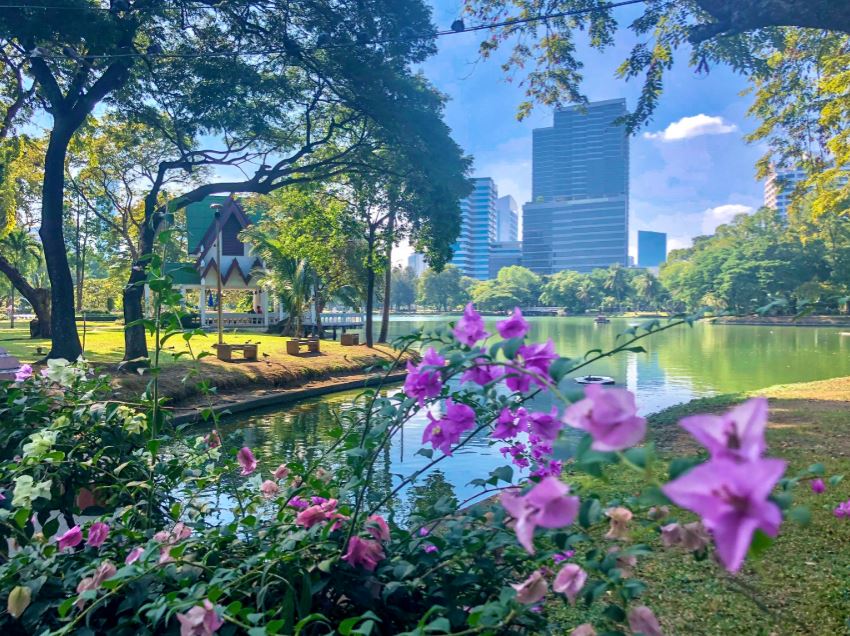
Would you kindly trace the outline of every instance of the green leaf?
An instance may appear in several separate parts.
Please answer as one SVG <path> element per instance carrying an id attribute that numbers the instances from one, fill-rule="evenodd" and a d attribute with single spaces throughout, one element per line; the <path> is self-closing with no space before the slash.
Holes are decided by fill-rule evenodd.
<path id="1" fill-rule="evenodd" d="M 669 475 L 669 480 L 674 480 L 690 470 L 701 462 L 700 458 L 691 457 L 689 458 L 676 458 L 671 461 L 668 469 Z"/>
<path id="2" fill-rule="evenodd" d="M 581 503 L 579 514 L 579 523 L 582 527 L 587 528 L 596 523 L 601 519 L 602 513 L 602 508 L 598 499 L 594 498 L 590 498 L 588 499 L 584 499 Z"/>
<path id="3" fill-rule="evenodd" d="M 549 375 L 556 384 L 560 382 L 567 374 L 571 370 L 572 366 L 571 360 L 567 358 L 558 358 L 549 366 Z"/>
<path id="4" fill-rule="evenodd" d="M 807 470 L 810 474 L 821 476 L 825 474 L 826 469 L 823 463 L 816 463 L 809 466 Z"/>
<path id="5" fill-rule="evenodd" d="M 757 558 L 764 553 L 767 549 L 771 547 L 774 542 L 774 540 L 762 531 L 757 529 L 754 534 L 749 549 L 749 555 L 754 558 Z"/>
<path id="6" fill-rule="evenodd" d="M 653 454 L 651 446 L 645 446 L 643 447 L 637 447 L 626 450 L 624 454 L 627 460 L 631 463 L 641 468 L 645 469 L 650 462 Z"/>
<path id="7" fill-rule="evenodd" d="M 797 506 L 788 511 L 787 516 L 790 519 L 803 526 L 808 525 L 811 520 L 811 513 L 808 507 L 804 506 Z"/>
<path id="8" fill-rule="evenodd" d="M 512 338 L 504 342 L 503 349 L 504 355 L 509 359 L 513 360 L 516 356 L 518 349 L 522 346 L 524 342 L 522 338 Z"/>
<path id="9" fill-rule="evenodd" d="M 838 474 L 840 475 L 834 475 L 829 478 L 828 482 L 830 486 L 836 486 L 844 479 L 844 475 Z"/>

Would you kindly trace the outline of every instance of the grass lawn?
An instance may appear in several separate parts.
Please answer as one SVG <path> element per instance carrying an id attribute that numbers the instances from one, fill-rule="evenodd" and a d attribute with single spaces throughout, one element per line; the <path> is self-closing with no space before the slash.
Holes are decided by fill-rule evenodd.
<path id="1" fill-rule="evenodd" d="M 391 347 L 382 344 L 371 349 L 364 346 L 345 347 L 334 341 L 322 339 L 320 353 L 295 357 L 286 354 L 285 337 L 254 332 L 225 333 L 224 342 L 234 344 L 247 342 L 258 343 L 259 358 L 257 362 L 223 363 L 212 355 L 199 362 L 199 376 L 207 380 L 221 392 L 246 390 L 263 387 L 294 387 L 306 382 L 360 372 L 378 361 L 393 358 L 396 354 Z M 87 330 L 83 354 L 91 362 L 102 365 L 115 376 L 117 391 L 127 396 L 139 393 L 148 382 L 149 377 L 122 371 L 117 367 L 123 356 L 123 326 L 99 325 Z M 196 393 L 194 381 L 183 382 L 187 369 L 192 363 L 185 357 L 175 359 L 174 354 L 188 351 L 187 343 L 176 336 L 168 342 L 162 361 L 161 390 L 176 401 L 191 397 Z M 5 322 L 6 328 L 0 328 L 0 345 L 23 362 L 33 362 L 41 357 L 35 352 L 40 345 L 46 353 L 50 346 L 49 339 L 29 339 L 28 326 L 11 330 Z M 206 337 L 192 338 L 191 345 L 196 355 L 202 352 L 214 353 L 213 345 L 218 341 L 214 332 Z M 148 343 L 152 348 L 152 339 Z"/>
<path id="2" fill-rule="evenodd" d="M 774 545 L 759 560 L 748 560 L 741 574 L 732 578 L 710 560 L 699 562 L 680 550 L 664 550 L 654 531 L 636 526 L 631 540 L 649 544 L 657 551 L 641 559 L 635 574 L 649 585 L 644 601 L 655 610 L 667 635 L 783 635 L 787 634 L 826 635 L 850 634 L 850 519 L 835 519 L 831 510 L 840 502 L 850 498 L 850 377 L 819 382 L 779 386 L 752 393 L 770 397 L 769 453 L 789 461 L 789 475 L 819 461 L 826 466 L 827 475 L 844 474 L 848 478 L 819 496 L 812 493 L 808 487 L 800 486 L 794 491 L 795 504 L 806 504 L 812 512 L 811 524 L 804 526 L 786 520 Z M 685 415 L 702 412 L 721 411 L 749 396 L 740 394 L 715 397 L 668 409 L 650 418 L 652 436 L 661 453 L 693 453 L 699 449 L 675 423 Z M 601 488 L 598 481 L 586 482 L 605 502 L 637 491 L 637 484 L 630 475 L 618 474 Z M 552 612 L 553 633 L 566 633 L 582 621 L 581 613 L 566 607 Z M 576 475 L 568 481 L 586 481 Z"/>

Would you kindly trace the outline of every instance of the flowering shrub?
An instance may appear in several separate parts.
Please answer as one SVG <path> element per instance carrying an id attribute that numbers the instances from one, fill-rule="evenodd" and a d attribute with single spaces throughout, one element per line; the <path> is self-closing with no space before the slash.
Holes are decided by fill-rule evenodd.
<path id="1" fill-rule="evenodd" d="M 721 416 L 688 417 L 681 425 L 706 449 L 704 454 L 662 462 L 644 440 L 648 428 L 628 390 L 591 387 L 579 396 L 564 395 L 558 382 L 588 362 L 558 357 L 551 343 L 526 342 L 528 327 L 518 310 L 496 326 L 501 337 L 492 342 L 472 305 L 452 329 L 401 339 L 399 347 L 424 349 L 420 364 L 410 363 L 402 392 L 368 390 L 331 426 L 335 442 L 316 462 L 266 466 L 238 439 L 224 439 L 214 430 L 198 437 L 173 431 L 156 395 L 155 373 L 145 412 L 105 400 L 103 379 L 64 369 L 2 385 L 3 422 L 0 482 L 5 490 L 0 525 L 13 546 L 0 566 L 0 580 L 8 611 L 0 616 L 2 633 L 93 633 L 268 634 L 482 634 L 547 632 L 547 609 L 556 603 L 601 607 L 591 622 L 570 627 L 576 636 L 600 633 L 661 634 L 658 618 L 640 599 L 645 587 L 633 574 L 638 561 L 652 550 L 684 549 L 701 559 L 712 554 L 721 569 L 739 571 L 750 549 L 763 549 L 787 516 L 806 516 L 791 504 L 790 493 L 801 480 L 823 489 L 820 468 L 789 478 L 784 462 L 765 455 L 766 401 L 754 399 Z M 398 520 L 387 505 L 402 490 L 482 436 L 502 450 L 506 464 L 474 481 L 480 494 L 458 507 L 442 498 Z M 374 484 L 375 465 L 388 443 L 420 409 L 428 409 L 422 449 L 428 465 L 383 491 Z M 601 501 L 575 474 L 604 479 L 614 467 L 633 471 L 645 484 L 639 493 L 618 502 Z M 658 529 L 655 544 L 631 544 L 629 527 L 638 521 Z M 667 326 L 654 322 L 631 332 L 613 352 L 640 349 L 633 342 Z M 162 329 L 163 315 L 154 328 L 160 345 L 176 327 Z M 537 397 L 546 394 L 554 406 L 537 411 Z M 168 280 L 153 288 L 167 298 Z M 329 472 L 331 454 L 345 459 Z M 846 503 L 835 514 L 850 515 Z"/>

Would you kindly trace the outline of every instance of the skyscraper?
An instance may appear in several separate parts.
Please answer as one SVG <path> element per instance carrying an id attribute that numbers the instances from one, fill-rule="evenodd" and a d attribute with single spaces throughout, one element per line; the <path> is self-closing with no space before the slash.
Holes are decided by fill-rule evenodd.
<path id="1" fill-rule="evenodd" d="M 764 192 L 764 206 L 775 209 L 786 217 L 793 195 L 798 184 L 807 178 L 806 171 L 801 169 L 776 170 L 775 168 L 771 167 L 770 175 L 765 183 Z"/>
<path id="2" fill-rule="evenodd" d="M 427 269 L 427 264 L 425 261 L 424 255 L 420 253 L 414 252 L 408 256 L 408 267 L 412 268 L 417 276 L 421 276 L 423 272 Z"/>
<path id="3" fill-rule="evenodd" d="M 638 266 L 645 268 L 656 268 L 666 261 L 667 245 L 667 237 L 666 233 L 662 233 L 650 231 L 638 231 Z"/>
<path id="4" fill-rule="evenodd" d="M 614 99 L 556 111 L 552 127 L 533 130 L 532 185 L 532 201 L 523 206 L 523 265 L 540 274 L 550 274 L 563 270 L 586 272 L 616 263 L 626 265 L 628 260 L 629 164 L 629 140 L 624 124 L 615 121 L 627 113 L 625 99 Z"/>
<path id="5" fill-rule="evenodd" d="M 489 257 L 490 243 L 495 242 L 497 229 L 496 218 L 496 208 L 497 190 L 495 182 L 489 177 L 473 179 L 473 191 L 467 198 L 461 201 L 461 231 L 453 247 L 454 256 L 451 263 L 457 266 L 463 274 L 481 280 L 487 279 L 489 274 Z"/>
<path id="6" fill-rule="evenodd" d="M 518 241 L 518 232 L 519 210 L 516 200 L 510 195 L 497 198 L 496 205 L 497 225 L 496 238 L 496 242 L 514 242 Z"/>

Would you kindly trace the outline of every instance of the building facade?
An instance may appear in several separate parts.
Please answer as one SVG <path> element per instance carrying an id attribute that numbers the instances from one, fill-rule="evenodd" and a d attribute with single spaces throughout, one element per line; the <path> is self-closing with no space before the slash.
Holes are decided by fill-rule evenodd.
<path id="1" fill-rule="evenodd" d="M 489 264 L 490 244 L 496 241 L 497 226 L 496 211 L 497 189 L 495 183 L 490 177 L 473 179 L 473 191 L 467 198 L 461 201 L 461 231 L 453 247 L 453 258 L 451 263 L 459 268 L 464 275 L 481 280 L 486 280 L 489 275 Z"/>
<path id="2" fill-rule="evenodd" d="M 515 199 L 510 195 L 497 198 L 496 205 L 497 226 L 496 237 L 496 242 L 515 242 L 519 240 L 519 207 Z"/>
<path id="3" fill-rule="evenodd" d="M 764 206 L 772 208 L 778 211 L 782 216 L 787 217 L 788 210 L 792 200 L 795 190 L 800 182 L 804 181 L 807 177 L 806 171 L 801 169 L 785 170 L 777 170 L 772 168 L 764 187 Z"/>
<path id="4" fill-rule="evenodd" d="M 494 280 L 497 276 L 499 271 L 504 267 L 513 266 L 522 264 L 522 243 L 517 241 L 501 241 L 491 244 L 490 249 L 489 272 L 489 278 Z"/>
<path id="5" fill-rule="evenodd" d="M 523 265 L 540 274 L 550 274 L 564 270 L 586 272 L 618 263 L 625 266 L 628 262 L 629 164 L 629 138 L 624 124 L 616 121 L 627 113 L 625 99 L 614 99 L 556 111 L 552 127 L 533 130 L 532 185 L 532 201 L 523 206 Z"/>
<path id="6" fill-rule="evenodd" d="M 638 255 L 637 259 L 638 267 L 647 268 L 656 268 L 666 261 L 667 247 L 667 237 L 666 233 L 655 232 L 651 231 L 638 231 Z"/>
<path id="7" fill-rule="evenodd" d="M 427 264 L 423 254 L 414 252 L 408 256 L 408 266 L 413 269 L 413 270 L 417 276 L 421 276 L 427 268 Z"/>

